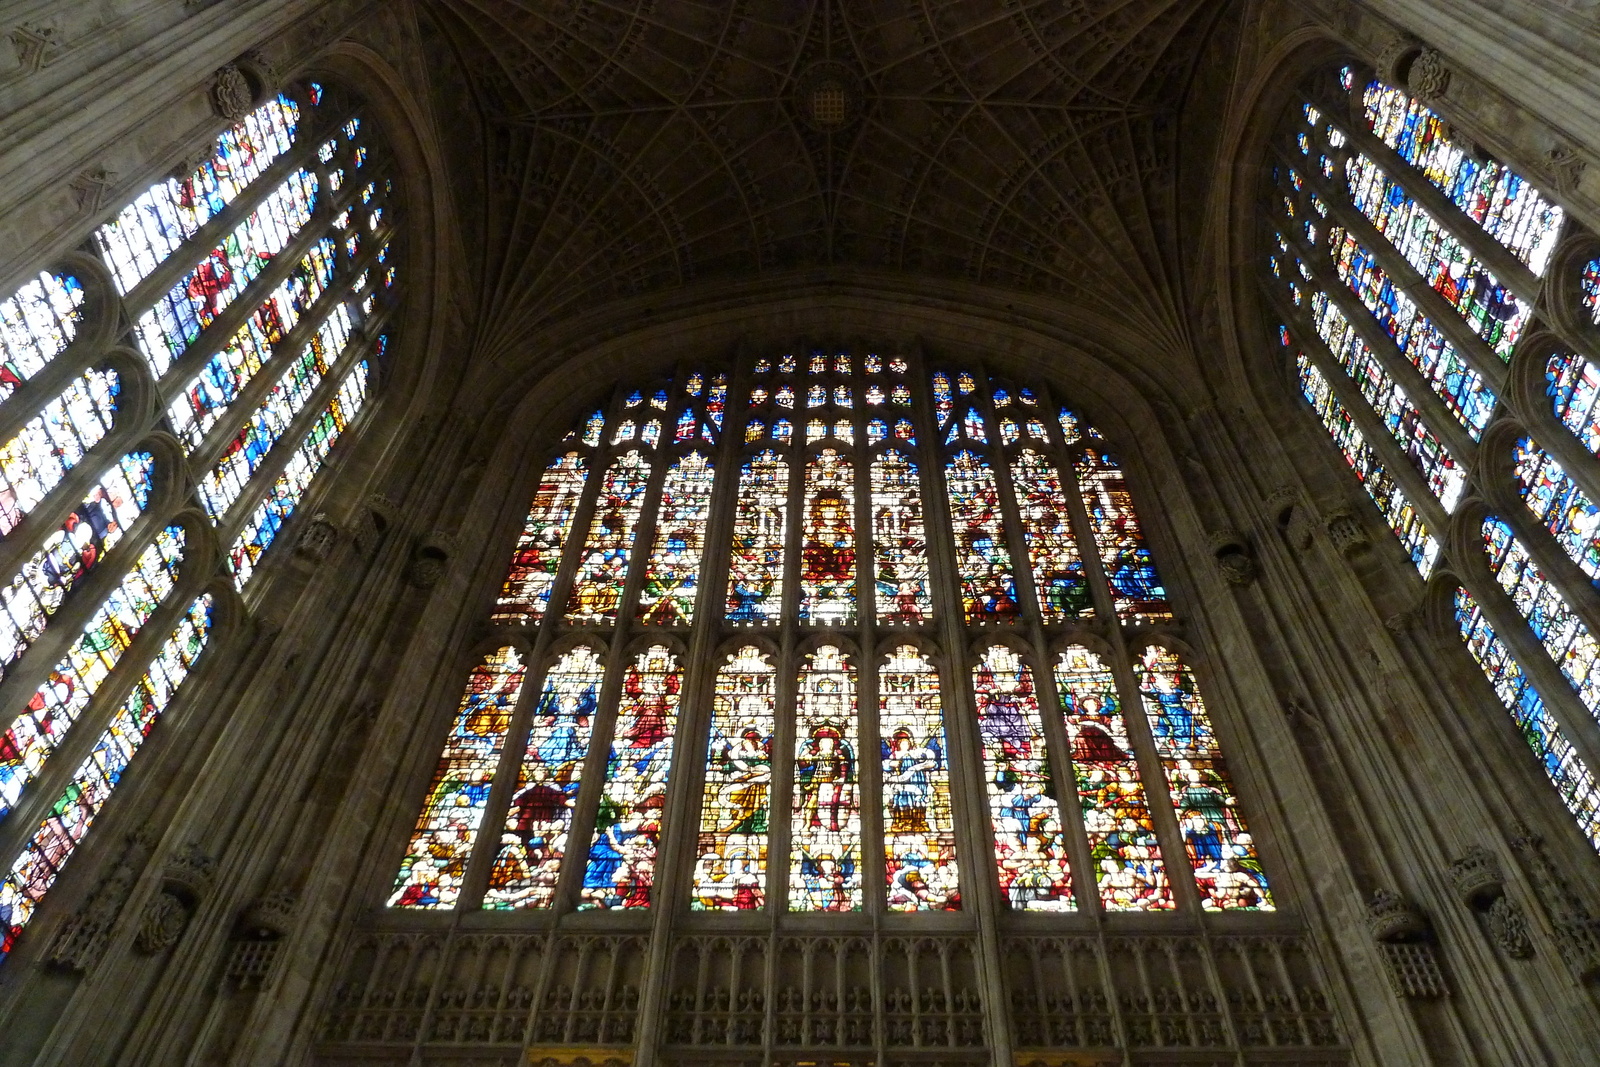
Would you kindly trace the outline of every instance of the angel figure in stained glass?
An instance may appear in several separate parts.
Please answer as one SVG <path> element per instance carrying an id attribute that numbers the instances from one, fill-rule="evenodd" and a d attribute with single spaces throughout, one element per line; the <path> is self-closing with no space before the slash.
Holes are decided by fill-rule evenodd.
<path id="1" fill-rule="evenodd" d="M 908 730 L 900 729 L 883 747 L 884 782 L 890 791 L 888 834 L 921 833 L 929 831 L 928 810 L 931 794 L 931 776 L 939 767 L 941 762 L 936 740 L 918 745 Z"/>
<path id="2" fill-rule="evenodd" d="M 770 746 L 759 727 L 749 724 L 741 730 L 738 737 L 720 740 L 721 751 L 713 756 L 711 772 L 721 779 L 718 796 L 722 813 L 717 830 L 734 835 L 765 834 L 768 822 L 768 797 L 771 779 Z"/>
<path id="3" fill-rule="evenodd" d="M 831 723 L 817 726 L 796 758 L 798 780 L 803 797 L 798 808 L 805 826 L 836 831 L 847 829 L 854 806 L 854 787 L 856 779 L 856 758 L 854 750 L 839 728 Z M 823 679 L 818 684 L 819 689 L 830 684 L 838 686 L 832 679 Z"/>
<path id="4" fill-rule="evenodd" d="M 800 858 L 800 889 L 812 910 L 829 911 L 850 911 L 853 906 L 853 890 L 856 862 L 853 848 L 845 848 L 838 857 L 826 850 L 813 854 L 801 848 Z"/>

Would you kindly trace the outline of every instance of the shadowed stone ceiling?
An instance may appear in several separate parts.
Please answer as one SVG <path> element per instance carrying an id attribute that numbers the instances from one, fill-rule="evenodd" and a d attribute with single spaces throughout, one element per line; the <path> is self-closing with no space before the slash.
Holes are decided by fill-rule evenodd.
<path id="1" fill-rule="evenodd" d="M 483 122 L 484 169 L 462 188 L 487 188 L 464 207 L 481 211 L 481 311 L 520 335 L 604 300 L 719 277 L 745 278 L 806 267 L 872 267 L 1103 301 L 1158 335 L 1176 336 L 1175 298 L 1177 114 L 1227 0 L 425 0 L 429 28 L 465 76 Z"/>

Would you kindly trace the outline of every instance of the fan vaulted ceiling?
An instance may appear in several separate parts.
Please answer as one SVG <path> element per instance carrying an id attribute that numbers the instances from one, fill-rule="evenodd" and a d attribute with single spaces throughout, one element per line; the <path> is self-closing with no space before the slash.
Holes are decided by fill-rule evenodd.
<path id="1" fill-rule="evenodd" d="M 484 167 L 467 185 L 488 190 L 479 200 L 484 311 L 525 331 L 606 299 L 717 277 L 747 277 L 804 267 L 873 267 L 1104 301 L 1159 332 L 1172 331 L 1178 113 L 1200 54 L 1227 2 L 1207 0 L 429 0 L 432 40 L 464 74 L 483 123 Z"/>

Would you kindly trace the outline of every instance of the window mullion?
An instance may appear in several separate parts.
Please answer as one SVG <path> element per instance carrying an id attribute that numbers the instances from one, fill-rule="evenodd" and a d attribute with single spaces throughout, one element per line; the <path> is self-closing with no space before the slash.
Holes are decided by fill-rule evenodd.
<path id="1" fill-rule="evenodd" d="M 919 442 L 925 500 L 938 503 L 924 508 L 933 617 L 946 654 L 935 658 L 942 681 L 942 707 L 951 758 L 949 771 L 963 909 L 974 916 L 986 1014 L 986 1035 L 993 1063 L 1011 1063 L 1012 1045 L 999 927 L 1006 910 L 1000 897 L 993 824 L 985 781 L 982 743 L 978 733 L 968 629 L 961 594 L 961 574 L 956 562 L 945 465 L 948 450 L 941 444 L 943 435 L 929 399 L 930 370 L 919 347 L 908 354 L 907 382 L 912 386 L 914 421 Z"/>
<path id="2" fill-rule="evenodd" d="M 354 109 L 336 122 L 312 124 L 306 121 L 308 108 L 301 104 L 302 126 L 297 132 L 295 145 L 273 162 L 215 216 L 211 218 L 123 296 L 125 306 L 142 312 L 197 265 L 289 176 L 312 160 L 327 131 L 336 130 L 357 113 Z M 326 190 L 326 175 L 319 178 L 319 194 Z M 96 242 L 96 252 L 104 257 Z"/>
<path id="3" fill-rule="evenodd" d="M 1300 232 L 1286 229 L 1280 231 L 1299 258 L 1312 273 L 1316 284 L 1333 302 L 1409 401 L 1422 415 L 1426 425 L 1464 466 L 1470 464 L 1477 453 L 1477 442 L 1390 336 L 1381 327 L 1357 297 L 1330 267 L 1325 253 L 1306 247 Z M 1321 341 L 1321 335 L 1308 320 L 1309 316 L 1296 312 L 1302 323 L 1302 332 Z M 1338 374 L 1349 376 L 1341 364 Z"/>
<path id="4" fill-rule="evenodd" d="M 797 747 L 799 671 L 804 658 L 798 646 L 810 635 L 799 627 L 801 562 L 807 466 L 814 450 L 806 444 L 800 413 L 809 377 L 807 361 L 798 360 L 795 376 L 796 408 L 795 431 L 789 451 L 786 519 L 782 568 L 784 592 L 777 636 L 779 647 L 772 781 L 771 815 L 769 829 L 768 909 L 775 921 L 789 911 L 792 888 L 789 877 L 793 856 L 793 803 Z M 815 451 L 827 446 L 825 437 Z"/>
<path id="5" fill-rule="evenodd" d="M 1289 314 L 1286 306 L 1278 309 L 1297 326 L 1301 348 L 1322 373 L 1341 403 L 1351 414 L 1369 445 L 1380 454 L 1383 465 L 1403 488 L 1412 507 L 1423 513 L 1425 524 L 1439 536 L 1447 528 L 1449 516 L 1410 456 L 1400 447 L 1389 430 L 1345 370 L 1330 353 L 1315 330 L 1302 323 L 1299 314 Z M 1471 462 L 1471 455 L 1456 459 L 1467 470 Z"/>
<path id="6" fill-rule="evenodd" d="M 1401 185 L 1407 194 L 1430 214 L 1453 236 L 1460 241 L 1500 280 L 1504 282 L 1523 300 L 1532 307 L 1541 290 L 1541 280 L 1509 250 L 1467 215 L 1443 192 L 1421 175 L 1393 149 L 1370 131 L 1364 123 L 1343 121 L 1337 109 L 1328 108 L 1325 116 L 1346 136 L 1355 148 Z"/>
<path id="7" fill-rule="evenodd" d="M 1491 500 L 1497 516 L 1511 525 L 1517 538 L 1528 550 L 1537 566 L 1558 589 L 1591 632 L 1600 635 L 1600 590 L 1596 589 L 1595 581 L 1576 564 L 1541 521 L 1530 511 L 1515 485 L 1498 482 L 1494 485 L 1479 487 L 1484 496 Z"/>
<path id="8" fill-rule="evenodd" d="M 1307 183 L 1312 186 L 1329 209 L 1332 223 L 1342 228 L 1370 252 L 1393 283 L 1448 339 L 1465 360 L 1498 390 L 1504 388 L 1507 366 L 1476 333 L 1458 311 L 1447 302 L 1372 223 L 1351 203 L 1343 190 L 1331 188 L 1322 178 L 1320 171 L 1311 167 L 1302 167 Z"/>
<path id="9" fill-rule="evenodd" d="M 874 377 L 865 372 L 865 345 L 851 352 L 852 421 L 854 444 L 849 453 L 853 467 L 853 512 L 856 535 L 856 612 L 859 638 L 856 671 L 857 713 L 857 802 L 860 813 L 861 839 L 858 862 L 864 913 L 876 917 L 886 913 L 887 868 L 884 843 L 882 734 L 879 713 L 878 663 L 886 647 L 893 647 L 893 633 L 881 644 L 877 627 L 876 556 L 874 551 L 871 503 L 873 450 L 865 431 L 869 420 L 867 389 Z M 882 379 L 891 380 L 886 367 Z"/>

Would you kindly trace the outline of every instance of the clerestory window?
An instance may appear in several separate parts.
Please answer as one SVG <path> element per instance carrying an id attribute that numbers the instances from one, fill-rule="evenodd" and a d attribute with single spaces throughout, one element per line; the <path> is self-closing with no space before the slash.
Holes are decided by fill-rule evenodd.
<path id="1" fill-rule="evenodd" d="M 396 294 L 396 191 L 384 148 L 360 102 L 331 85 L 307 82 L 287 88 L 221 134 L 200 166 L 157 182 L 94 231 L 84 249 L 47 268 L 0 303 L 0 568 L 9 577 L 0 594 L 0 956 L 8 952 L 209 642 L 224 605 L 245 587 L 335 447 L 365 408 L 385 353 Z"/>

